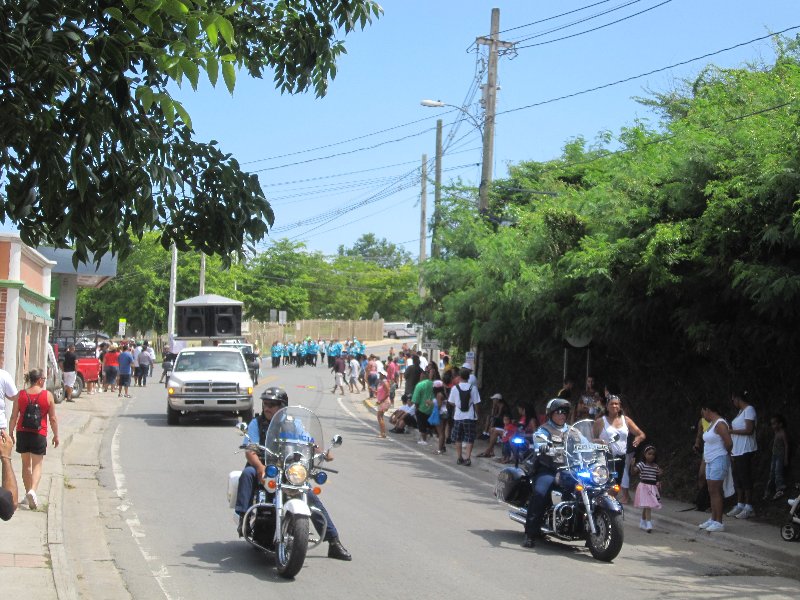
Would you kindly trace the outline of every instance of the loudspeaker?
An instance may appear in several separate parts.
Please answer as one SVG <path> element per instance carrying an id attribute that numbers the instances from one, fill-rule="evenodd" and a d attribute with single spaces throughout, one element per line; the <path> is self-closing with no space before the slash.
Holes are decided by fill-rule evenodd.
<path id="1" fill-rule="evenodd" d="M 177 311 L 178 337 L 203 337 L 207 336 L 207 328 L 206 307 L 198 306 L 176 306 Z"/>
<path id="2" fill-rule="evenodd" d="M 241 306 L 219 306 L 217 307 L 208 307 L 211 313 L 210 317 L 214 330 L 212 335 L 217 336 L 223 336 L 236 337 L 241 336 Z"/>

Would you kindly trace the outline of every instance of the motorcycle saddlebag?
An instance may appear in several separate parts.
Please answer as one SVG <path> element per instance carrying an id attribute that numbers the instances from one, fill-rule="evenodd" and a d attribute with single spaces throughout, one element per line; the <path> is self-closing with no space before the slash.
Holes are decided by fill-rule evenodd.
<path id="1" fill-rule="evenodd" d="M 230 509 L 235 509 L 239 479 L 242 471 L 231 471 L 229 474 L 227 490 L 227 496 Z"/>
<path id="2" fill-rule="evenodd" d="M 521 506 L 526 503 L 530 494 L 530 483 L 525 473 L 522 469 L 514 467 L 506 467 L 498 475 L 497 483 L 495 492 L 498 500 L 514 505 Z"/>

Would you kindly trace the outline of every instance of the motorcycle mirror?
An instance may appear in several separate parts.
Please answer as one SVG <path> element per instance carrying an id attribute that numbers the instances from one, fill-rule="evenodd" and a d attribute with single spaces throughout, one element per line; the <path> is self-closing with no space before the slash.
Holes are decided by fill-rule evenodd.
<path id="1" fill-rule="evenodd" d="M 243 435 L 246 434 L 246 433 L 248 429 L 248 425 L 247 424 L 243 422 L 239 422 L 236 426 L 237 430 Z"/>
<path id="2" fill-rule="evenodd" d="M 343 441 L 343 439 L 341 435 L 337 434 L 332 437 L 331 443 L 332 447 L 338 447 L 342 445 Z"/>

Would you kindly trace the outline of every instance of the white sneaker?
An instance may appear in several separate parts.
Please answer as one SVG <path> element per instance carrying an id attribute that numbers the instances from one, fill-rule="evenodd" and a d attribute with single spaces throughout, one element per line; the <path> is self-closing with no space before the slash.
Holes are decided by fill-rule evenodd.
<path id="1" fill-rule="evenodd" d="M 749 508 L 745 508 L 735 516 L 735 518 L 740 519 L 747 519 L 753 516 L 755 514 L 754 513 L 753 509 Z"/>
<path id="2" fill-rule="evenodd" d="M 714 521 L 705 528 L 707 532 L 722 532 L 726 529 L 722 523 Z"/>
<path id="3" fill-rule="evenodd" d="M 705 529 L 715 521 L 712 519 L 708 519 L 708 520 L 698 525 L 698 528 L 703 529 Z"/>
<path id="4" fill-rule="evenodd" d="M 727 516 L 731 517 L 735 517 L 744 510 L 743 507 L 742 507 L 737 504 L 734 508 L 727 513 L 726 512 Z"/>
<path id="5" fill-rule="evenodd" d="M 39 506 L 38 499 L 36 495 L 35 491 L 31 490 L 26 495 L 26 499 L 30 510 L 37 510 Z"/>
<path id="6" fill-rule="evenodd" d="M 427 441 L 420 439 L 417 443 L 418 445 L 422 445 L 426 446 L 429 445 Z"/>
<path id="7" fill-rule="evenodd" d="M 646 530 L 647 528 L 647 521 L 643 520 L 645 519 L 640 519 L 640 523 L 639 525 L 640 529 Z"/>
<path id="8" fill-rule="evenodd" d="M 653 526 L 652 521 L 647 521 L 646 524 L 646 531 L 649 533 L 651 533 L 653 529 Z"/>

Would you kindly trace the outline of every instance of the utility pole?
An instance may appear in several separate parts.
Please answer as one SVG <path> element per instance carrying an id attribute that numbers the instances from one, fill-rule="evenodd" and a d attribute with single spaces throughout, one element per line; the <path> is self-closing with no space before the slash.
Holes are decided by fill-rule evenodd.
<path id="1" fill-rule="evenodd" d="M 434 204 L 433 213 L 433 225 L 431 235 L 431 258 L 436 259 L 440 258 L 440 242 L 438 238 L 439 229 L 441 193 L 442 157 L 442 120 L 438 119 L 436 125 L 436 141 L 435 174 Z"/>
<path id="2" fill-rule="evenodd" d="M 169 297 L 167 330 L 170 350 L 174 350 L 175 324 L 175 312 L 176 290 L 177 268 L 178 256 L 176 244 L 171 244 L 171 261 L 170 276 Z"/>
<path id="3" fill-rule="evenodd" d="M 491 32 L 489 37 L 478 37 L 475 42 L 480 45 L 487 45 L 489 49 L 489 55 L 487 77 L 487 82 L 484 89 L 485 110 L 483 138 L 483 151 L 481 180 L 479 190 L 479 212 L 484 213 L 488 208 L 488 194 L 492 179 L 493 152 L 496 106 L 498 55 L 499 48 L 508 48 L 513 47 L 512 43 L 499 41 L 499 24 L 500 12 L 499 8 L 493 8 L 491 15 Z"/>
<path id="4" fill-rule="evenodd" d="M 419 265 L 422 266 L 426 259 L 427 231 L 426 206 L 427 202 L 427 155 L 423 153 L 421 168 L 421 202 L 420 240 L 419 261 Z M 421 271 L 420 270 L 419 283 L 419 294 L 420 298 L 424 298 L 425 294 L 425 289 L 423 283 Z"/>
<path id="5" fill-rule="evenodd" d="M 200 257 L 201 261 L 200 265 L 199 284 L 199 295 L 205 295 L 205 285 L 206 263 L 206 255 L 202 251 Z"/>

